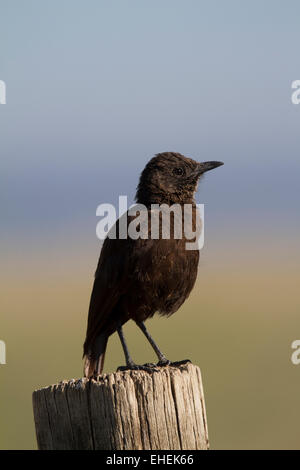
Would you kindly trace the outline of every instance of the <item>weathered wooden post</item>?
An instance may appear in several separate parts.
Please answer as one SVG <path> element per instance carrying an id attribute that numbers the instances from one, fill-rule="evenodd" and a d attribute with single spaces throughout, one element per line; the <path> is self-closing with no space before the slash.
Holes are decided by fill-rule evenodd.
<path id="1" fill-rule="evenodd" d="M 158 372 L 134 371 L 117 372 L 99 377 L 91 380 L 85 379 L 67 381 L 35 391 L 33 395 L 33 406 L 38 446 L 40 450 L 61 449 L 138 450 L 192 450 L 209 448 L 206 416 L 200 368 L 190 363 L 160 368 Z"/>

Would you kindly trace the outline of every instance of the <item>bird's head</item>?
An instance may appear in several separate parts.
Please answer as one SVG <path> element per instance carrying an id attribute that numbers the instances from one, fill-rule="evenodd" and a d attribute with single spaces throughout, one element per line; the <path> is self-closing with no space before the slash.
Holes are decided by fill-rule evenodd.
<path id="1" fill-rule="evenodd" d="M 158 154 L 150 160 L 142 172 L 136 194 L 136 201 L 147 206 L 156 203 L 160 204 L 164 203 L 168 204 L 181 203 L 190 203 L 194 201 L 194 196 L 200 177 L 207 171 L 217 167 L 223 165 L 223 162 L 213 161 L 199 163 L 178 153 L 170 152 L 165 152 Z"/>

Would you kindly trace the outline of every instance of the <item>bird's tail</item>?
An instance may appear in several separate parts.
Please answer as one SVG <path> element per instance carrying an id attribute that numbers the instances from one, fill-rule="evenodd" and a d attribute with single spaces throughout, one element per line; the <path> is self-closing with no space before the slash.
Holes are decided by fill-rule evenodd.
<path id="1" fill-rule="evenodd" d="M 96 339 L 91 350 L 89 347 L 88 349 L 85 343 L 84 362 L 84 376 L 88 378 L 99 375 L 101 375 L 102 371 L 103 371 L 105 355 L 108 339 L 107 335 L 99 335 Z"/>

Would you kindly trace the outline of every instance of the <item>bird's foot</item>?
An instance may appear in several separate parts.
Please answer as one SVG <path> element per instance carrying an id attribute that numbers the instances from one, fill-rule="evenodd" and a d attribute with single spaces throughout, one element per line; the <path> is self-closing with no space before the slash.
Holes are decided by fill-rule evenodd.
<path id="1" fill-rule="evenodd" d="M 159 371 L 158 370 L 155 364 L 150 364 L 150 363 L 142 365 L 139 365 L 134 363 L 130 363 L 125 366 L 121 366 L 117 368 L 117 371 L 136 370 L 142 370 L 150 373 Z"/>
<path id="2" fill-rule="evenodd" d="M 170 366 L 171 365 L 176 367 L 178 366 L 186 364 L 191 363 L 191 360 L 187 359 L 185 360 L 171 362 Z"/>
<path id="3" fill-rule="evenodd" d="M 168 358 L 162 358 L 157 364 L 158 367 L 172 366 L 177 367 L 181 365 L 187 364 L 192 362 L 188 359 L 180 361 L 173 361 L 173 362 L 167 359 Z"/>
<path id="4" fill-rule="evenodd" d="M 157 364 L 153 363 L 145 363 L 143 366 L 151 368 L 156 368 L 157 366 Z"/>
<path id="5" fill-rule="evenodd" d="M 157 364 L 158 367 L 163 367 L 167 366 L 171 364 L 171 361 L 164 357 L 165 358 L 160 359 L 160 360 Z"/>

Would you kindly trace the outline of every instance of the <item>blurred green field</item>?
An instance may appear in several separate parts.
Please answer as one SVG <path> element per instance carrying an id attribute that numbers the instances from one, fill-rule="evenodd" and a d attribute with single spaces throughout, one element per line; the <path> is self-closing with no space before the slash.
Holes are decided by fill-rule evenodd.
<path id="1" fill-rule="evenodd" d="M 188 358 L 201 367 L 204 383 L 211 447 L 217 449 L 300 449 L 299 427 L 300 409 L 299 393 L 300 385 L 300 368 L 291 363 L 291 342 L 300 337 L 299 306 L 299 273 L 296 260 L 287 260 L 284 256 L 258 264 L 251 257 L 240 259 L 237 255 L 230 265 L 230 252 L 223 259 L 204 253 L 200 266 L 198 282 L 190 298 L 176 314 L 169 319 L 156 317 L 148 323 L 149 329 L 169 359 L 176 360 Z M 27 269 L 8 272 L 1 282 L 4 295 L 1 301 L 1 338 L 7 343 L 7 364 L 0 367 L 0 402 L 1 414 L 0 449 L 36 449 L 31 400 L 31 394 L 34 389 L 65 379 L 80 377 L 82 373 L 81 351 L 85 330 L 87 309 L 92 281 L 91 258 L 86 260 L 60 258 L 47 264 L 48 270 L 44 271 L 34 263 Z M 156 359 L 152 351 L 134 324 L 126 324 L 125 331 L 133 358 L 142 363 Z M 124 362 L 118 338 L 114 334 L 109 343 L 105 371 L 113 371 Z"/>

